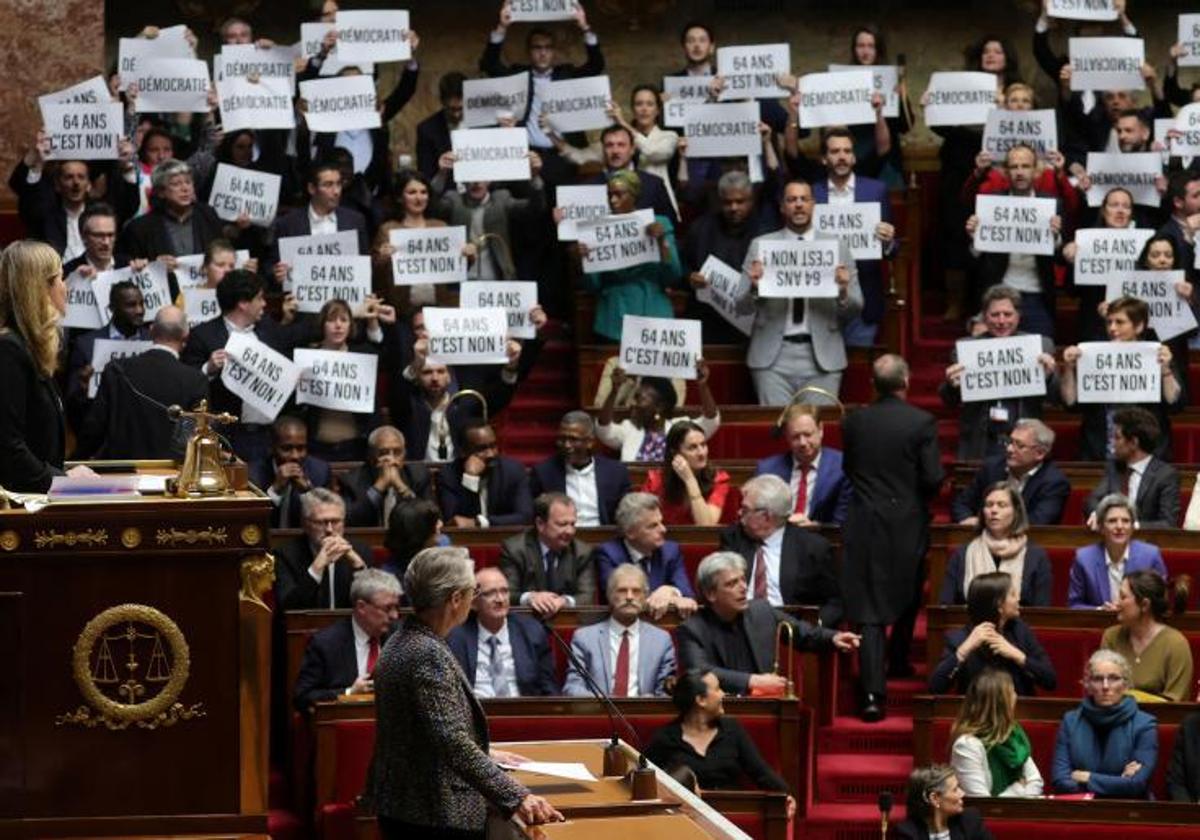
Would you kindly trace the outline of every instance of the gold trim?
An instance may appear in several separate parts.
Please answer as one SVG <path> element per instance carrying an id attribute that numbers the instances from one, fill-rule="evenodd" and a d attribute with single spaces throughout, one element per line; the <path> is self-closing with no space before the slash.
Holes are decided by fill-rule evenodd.
<path id="1" fill-rule="evenodd" d="M 133 549 L 138 547 L 142 541 L 142 536 L 140 530 L 135 527 L 128 527 L 123 530 L 121 534 L 121 542 L 124 547 L 128 549 Z"/>
<path id="2" fill-rule="evenodd" d="M 15 551 L 20 546 L 21 540 L 19 534 L 13 530 L 7 530 L 0 534 L 0 549 L 9 552 Z"/>
<path id="3" fill-rule="evenodd" d="M 158 529 L 156 533 L 156 541 L 158 545 L 165 545 L 176 546 L 180 544 L 194 545 L 201 543 L 206 545 L 225 544 L 228 538 L 227 529 L 223 527 L 215 528 L 209 527 L 201 530 L 197 529 L 180 530 L 175 528 L 165 529 Z"/>
<path id="4" fill-rule="evenodd" d="M 58 532 L 55 528 L 48 531 L 35 531 L 34 540 L 35 547 L 39 549 L 52 548 L 62 545 L 73 547 L 77 545 L 98 546 L 106 546 L 108 541 L 108 530 L 103 528 L 76 531 Z"/>
<path id="5" fill-rule="evenodd" d="M 241 600 L 256 604 L 265 609 L 269 609 L 261 596 L 270 589 L 275 579 L 275 559 L 271 553 L 249 556 L 243 560 L 240 567 L 242 586 L 238 596 Z"/>
<path id="6" fill-rule="evenodd" d="M 251 524 L 246 526 L 241 530 L 240 537 L 244 545 L 251 546 L 258 545 L 262 539 L 262 531 L 260 527 L 256 525 Z"/>

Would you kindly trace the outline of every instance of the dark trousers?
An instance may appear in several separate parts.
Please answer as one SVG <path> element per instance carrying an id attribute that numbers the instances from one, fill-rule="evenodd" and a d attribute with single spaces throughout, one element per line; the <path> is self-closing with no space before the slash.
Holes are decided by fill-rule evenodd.
<path id="1" fill-rule="evenodd" d="M 413 824 L 392 819 L 382 816 L 377 817 L 381 837 L 385 840 L 486 840 L 486 831 L 470 831 Z"/>
<path id="2" fill-rule="evenodd" d="M 888 671 L 900 672 L 906 670 L 910 662 L 911 645 L 916 619 L 920 609 L 925 575 L 925 562 L 921 561 L 915 578 L 916 588 L 904 610 L 892 625 L 892 632 L 889 642 L 885 624 L 865 624 L 860 626 L 859 631 L 862 637 L 859 652 L 860 685 L 862 693 L 882 696 L 886 695 L 886 679 Z"/>

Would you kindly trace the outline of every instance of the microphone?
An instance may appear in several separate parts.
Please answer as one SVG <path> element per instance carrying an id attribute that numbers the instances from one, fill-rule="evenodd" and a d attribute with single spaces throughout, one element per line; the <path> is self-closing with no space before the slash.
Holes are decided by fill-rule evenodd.
<path id="1" fill-rule="evenodd" d="M 879 792 L 878 801 L 878 805 L 881 815 L 881 839 L 886 840 L 888 831 L 889 815 L 893 805 L 893 793 L 890 789 Z"/>

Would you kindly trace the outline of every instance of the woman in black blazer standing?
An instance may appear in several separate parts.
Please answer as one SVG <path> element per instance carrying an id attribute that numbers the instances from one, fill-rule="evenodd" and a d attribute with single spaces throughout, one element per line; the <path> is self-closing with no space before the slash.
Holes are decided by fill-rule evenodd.
<path id="1" fill-rule="evenodd" d="M 58 362 L 60 341 L 58 322 L 66 310 L 67 291 L 58 254 L 47 244 L 23 239 L 8 246 L 0 255 L 0 380 L 4 385 L 4 398 L 0 400 L 0 485 L 9 491 L 46 493 L 54 476 L 64 474 L 65 426 L 62 403 L 52 377 Z M 86 467 L 76 467 L 71 474 L 92 474 Z"/>

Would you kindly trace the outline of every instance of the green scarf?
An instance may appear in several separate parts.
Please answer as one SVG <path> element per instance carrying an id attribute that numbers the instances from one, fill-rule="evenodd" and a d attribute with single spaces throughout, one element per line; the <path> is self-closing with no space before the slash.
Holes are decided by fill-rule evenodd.
<path id="1" fill-rule="evenodd" d="M 1024 765 L 1031 755 L 1031 746 L 1027 735 L 1019 724 L 1016 724 L 1008 739 L 987 749 L 987 758 L 992 780 L 991 795 L 997 796 L 1022 777 Z"/>

